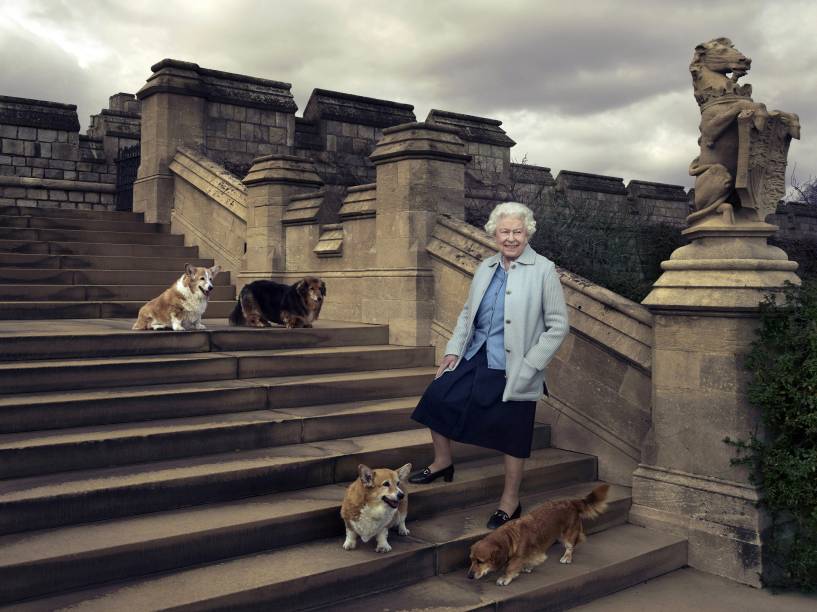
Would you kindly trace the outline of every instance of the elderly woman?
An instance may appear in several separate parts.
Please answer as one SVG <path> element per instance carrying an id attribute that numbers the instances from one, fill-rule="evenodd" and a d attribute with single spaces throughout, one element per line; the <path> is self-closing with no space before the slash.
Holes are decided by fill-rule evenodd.
<path id="1" fill-rule="evenodd" d="M 520 515 L 519 491 L 526 457 L 530 457 L 536 402 L 545 391 L 544 370 L 568 332 L 566 309 L 559 277 L 552 262 L 532 249 L 527 242 L 536 229 L 532 211 L 521 203 L 507 202 L 497 206 L 492 212 L 484 229 L 495 238 L 498 252 L 481 263 L 475 272 L 468 296 L 434 380 L 427 389 L 411 417 L 430 428 L 434 447 L 434 461 L 427 467 L 411 475 L 410 483 L 427 484 L 442 476 L 447 481 L 453 480 L 454 468 L 451 453 L 451 439 L 504 452 L 505 478 L 504 490 L 497 509 L 488 521 L 488 527 L 493 529 Z"/>

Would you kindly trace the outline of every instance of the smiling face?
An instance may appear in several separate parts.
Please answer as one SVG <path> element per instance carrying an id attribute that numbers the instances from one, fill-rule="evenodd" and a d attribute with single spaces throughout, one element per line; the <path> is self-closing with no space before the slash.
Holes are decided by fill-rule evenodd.
<path id="1" fill-rule="evenodd" d="M 509 215 L 500 217 L 497 223 L 494 236 L 496 244 L 498 250 L 506 260 L 514 260 L 520 256 L 526 247 L 528 240 L 528 235 L 524 221 L 521 217 Z"/>
<path id="2" fill-rule="evenodd" d="M 373 470 L 364 465 L 359 466 L 359 476 L 367 490 L 366 497 L 370 500 L 378 499 L 391 508 L 395 510 L 406 495 L 402 487 L 402 482 L 408 475 L 411 469 L 411 464 L 407 464 L 396 470 L 380 468 Z"/>

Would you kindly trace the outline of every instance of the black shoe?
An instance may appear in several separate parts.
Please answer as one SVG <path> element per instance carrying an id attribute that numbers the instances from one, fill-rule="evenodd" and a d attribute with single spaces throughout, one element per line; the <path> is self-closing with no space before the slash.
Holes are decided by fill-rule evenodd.
<path id="1" fill-rule="evenodd" d="M 492 529 L 492 530 L 497 528 L 512 520 L 519 518 L 521 514 L 521 504 L 519 504 L 513 515 L 509 517 L 507 513 L 498 509 L 491 515 L 487 524 L 487 528 Z"/>
<path id="2" fill-rule="evenodd" d="M 409 476 L 409 482 L 415 484 L 428 484 L 442 476 L 445 482 L 450 482 L 453 480 L 454 472 L 454 465 L 452 464 L 446 468 L 432 473 L 428 467 L 414 473 Z"/>

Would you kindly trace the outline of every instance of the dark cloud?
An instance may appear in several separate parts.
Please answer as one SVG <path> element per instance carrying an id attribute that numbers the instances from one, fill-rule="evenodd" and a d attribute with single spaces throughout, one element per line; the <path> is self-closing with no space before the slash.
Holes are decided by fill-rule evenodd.
<path id="1" fill-rule="evenodd" d="M 696 150 L 698 111 L 692 96 L 688 67 L 694 45 L 717 36 L 728 36 L 755 61 L 748 81 L 754 85 L 756 99 L 801 114 L 804 142 L 792 144 L 791 156 L 801 176 L 817 174 L 817 144 L 809 138 L 809 128 L 817 122 L 817 72 L 817 45 L 813 44 L 817 7 L 808 1 L 649 1 L 543 2 L 539 0 L 486 0 L 389 2 L 362 0 L 351 2 L 304 0 L 294 2 L 131 0 L 0 0 L 4 21 L 0 23 L 0 49 L 5 64 L 0 74 L 0 93 L 73 102 L 79 105 L 81 123 L 104 106 L 111 93 L 138 90 L 149 75 L 149 66 L 166 56 L 196 62 L 203 66 L 291 82 L 298 106 L 303 110 L 312 88 L 321 87 L 411 103 L 422 120 L 431 107 L 499 118 L 517 143 L 513 156 L 551 167 L 614 174 L 618 176 L 692 184 L 685 171 Z"/>

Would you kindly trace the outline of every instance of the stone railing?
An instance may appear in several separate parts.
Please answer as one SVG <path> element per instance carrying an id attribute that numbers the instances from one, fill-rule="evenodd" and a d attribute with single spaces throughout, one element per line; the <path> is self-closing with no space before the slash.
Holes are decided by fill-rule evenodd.
<path id="1" fill-rule="evenodd" d="M 633 471 L 640 460 L 641 443 L 650 428 L 652 316 L 647 309 L 560 268 L 562 285 L 569 311 L 570 334 L 548 368 L 547 379 L 550 396 L 539 401 L 538 419 L 551 424 L 553 445 L 561 448 L 596 454 L 599 458 L 599 478 L 612 482 L 630 486 Z M 474 271 L 481 261 L 495 252 L 492 240 L 486 233 L 457 219 L 440 216 L 428 245 L 435 282 L 432 340 L 440 358 L 465 300 Z"/>
<path id="2" fill-rule="evenodd" d="M 241 261 L 244 253 L 247 228 L 247 188 L 242 182 L 216 163 L 190 148 L 180 147 L 169 166 L 174 176 L 174 206 L 171 216 L 171 232 L 185 235 L 185 244 L 198 246 L 201 256 L 212 258 L 235 278 L 241 268 Z"/>

